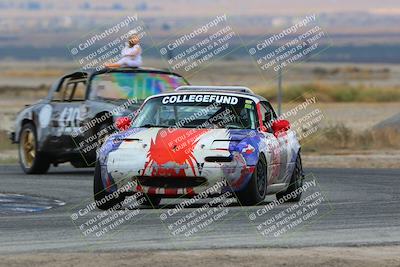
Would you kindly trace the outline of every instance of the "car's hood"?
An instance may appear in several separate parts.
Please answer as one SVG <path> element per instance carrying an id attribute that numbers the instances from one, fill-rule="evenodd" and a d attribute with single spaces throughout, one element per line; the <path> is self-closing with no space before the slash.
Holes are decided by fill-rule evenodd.
<path id="1" fill-rule="evenodd" d="M 181 128 L 177 129 L 171 128 L 134 128 L 116 135 L 114 137 L 123 141 L 119 148 L 130 147 L 130 144 L 137 142 L 143 145 L 151 147 L 154 149 L 160 150 L 167 149 L 165 150 L 177 149 L 177 147 L 184 147 L 186 148 L 198 146 L 203 149 L 215 149 L 217 144 L 223 144 L 228 145 L 230 141 L 236 143 L 246 138 L 255 136 L 255 130 L 241 130 L 219 129 L 208 129 L 186 128 Z M 219 147 L 227 149 L 230 147 L 222 147 Z"/>
<path id="2" fill-rule="evenodd" d="M 211 169 L 216 168 L 222 170 L 224 176 L 233 175 L 237 179 L 242 176 L 243 166 L 254 166 L 257 161 L 260 138 L 256 130 L 201 129 L 183 129 L 147 128 L 134 128 L 111 136 L 103 146 L 99 157 L 101 165 L 107 165 L 107 171 L 118 181 L 134 175 L 149 176 L 189 176 L 193 177 L 212 173 Z"/>
<path id="3" fill-rule="evenodd" d="M 145 155 L 161 163 L 172 161 L 183 164 L 189 158 L 195 158 L 202 161 L 206 156 L 230 156 L 233 151 L 242 152 L 249 144 L 255 147 L 258 139 L 257 131 L 253 130 L 207 129 L 185 128 L 174 129 L 170 128 L 135 128 L 113 135 L 108 142 L 113 149 L 108 150 L 109 153 L 113 150 L 123 150 L 127 151 L 125 155 L 131 154 L 129 151 L 136 155 L 140 154 Z"/>

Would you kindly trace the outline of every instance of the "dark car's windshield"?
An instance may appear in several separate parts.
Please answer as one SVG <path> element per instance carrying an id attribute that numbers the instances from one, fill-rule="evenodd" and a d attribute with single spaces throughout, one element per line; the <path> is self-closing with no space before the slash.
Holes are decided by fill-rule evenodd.
<path id="1" fill-rule="evenodd" d="M 255 129 L 256 125 L 256 111 L 254 102 L 250 99 L 231 95 L 215 94 L 178 94 L 176 95 L 169 95 L 157 97 L 149 100 L 143 106 L 138 115 L 132 124 L 132 127 L 167 127 L 190 128 L 217 128 L 240 129 Z"/>
<path id="2" fill-rule="evenodd" d="M 149 96 L 150 96 L 164 92 L 171 91 L 182 85 L 188 85 L 183 78 L 176 75 L 163 73 L 127 72 L 109 72 L 107 73 L 98 74 L 93 77 L 91 82 L 90 95 L 90 99 L 110 100 L 133 99 L 143 100 Z"/>

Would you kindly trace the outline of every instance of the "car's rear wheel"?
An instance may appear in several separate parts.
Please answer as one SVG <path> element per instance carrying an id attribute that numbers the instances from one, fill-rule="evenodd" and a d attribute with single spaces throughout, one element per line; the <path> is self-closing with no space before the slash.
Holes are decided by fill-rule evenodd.
<path id="1" fill-rule="evenodd" d="M 265 199 L 267 190 L 267 166 L 265 158 L 261 155 L 257 164 L 254 172 L 250 180 L 244 189 L 237 193 L 237 197 L 240 204 L 246 206 L 255 205 L 261 202 Z"/>
<path id="2" fill-rule="evenodd" d="M 112 194 L 107 192 L 106 191 L 103 185 L 101 174 L 101 167 L 98 161 L 96 161 L 94 179 L 94 199 L 97 207 L 102 210 L 107 210 L 113 208 L 113 207 L 118 208 L 118 204 L 119 206 L 124 201 L 125 197 L 124 195 L 120 194 L 116 197 L 112 196 Z"/>
<path id="3" fill-rule="evenodd" d="M 301 159 L 300 152 L 297 157 L 295 166 L 290 182 L 290 184 L 287 190 L 282 192 L 278 192 L 276 195 L 277 199 L 286 202 L 296 202 L 300 201 L 302 193 L 301 191 L 296 193 L 296 189 L 297 190 L 303 186 L 303 182 L 304 178 Z M 296 194 L 295 196 L 296 197 L 292 197 L 291 193 Z M 287 196 L 290 195 L 290 198 L 284 196 Z"/>
<path id="4" fill-rule="evenodd" d="M 50 160 L 42 153 L 38 152 L 38 144 L 36 131 L 35 126 L 31 123 L 27 123 L 22 126 L 19 138 L 19 162 L 24 172 L 28 174 L 42 174 L 47 172 L 50 166 Z"/>

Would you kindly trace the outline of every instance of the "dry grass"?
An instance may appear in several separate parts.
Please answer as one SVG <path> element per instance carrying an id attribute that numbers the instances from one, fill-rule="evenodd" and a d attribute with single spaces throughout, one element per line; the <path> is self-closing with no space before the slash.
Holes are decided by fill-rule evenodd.
<path id="1" fill-rule="evenodd" d="M 36 87 L 11 86 L 4 86 L 0 87 L 0 96 L 2 97 L 18 99 L 24 99 L 28 98 L 33 99 L 39 99 L 44 97 L 47 96 L 50 87 L 47 85 L 40 85 Z"/>
<path id="2" fill-rule="evenodd" d="M 369 80 L 376 79 L 389 79 L 391 70 L 387 67 L 380 68 L 374 67 L 375 68 L 369 67 L 361 67 L 354 65 L 356 66 L 344 66 L 329 68 L 321 66 L 314 67 L 311 72 L 319 78 L 330 77 L 334 77 L 342 79 L 365 79 Z"/>
<path id="3" fill-rule="evenodd" d="M 3 130 L 0 130 L 0 150 L 6 150 L 17 149 L 17 147 L 16 145 L 11 143 L 11 140 L 10 140 L 7 132 Z"/>
<path id="4" fill-rule="evenodd" d="M 339 124 L 326 127 L 320 130 L 322 134 L 316 136 L 306 140 L 302 147 L 302 151 L 313 152 L 331 152 L 337 150 L 343 151 L 364 150 L 375 150 L 386 149 L 393 150 L 400 149 L 400 131 L 394 128 L 376 129 L 370 129 L 360 132 L 355 132 L 344 125 L 340 123 Z"/>
<path id="5" fill-rule="evenodd" d="M 394 87 L 372 87 L 361 85 L 354 86 L 347 84 L 339 84 L 337 85 L 321 83 L 310 83 L 312 84 L 294 85 L 287 86 L 283 88 L 283 99 L 285 102 L 290 101 L 303 101 L 307 98 L 316 96 L 319 102 L 396 102 L 400 101 L 400 87 L 392 86 Z M 270 100 L 275 101 L 277 95 L 276 88 L 270 88 L 264 89 L 256 88 L 256 92 L 261 95 Z"/>
<path id="6" fill-rule="evenodd" d="M 63 70 L 51 69 L 41 69 L 39 70 L 8 70 L 2 71 L 1 76 L 8 77 L 16 77 L 14 78 L 23 77 L 58 77 L 63 76 L 65 72 Z"/>

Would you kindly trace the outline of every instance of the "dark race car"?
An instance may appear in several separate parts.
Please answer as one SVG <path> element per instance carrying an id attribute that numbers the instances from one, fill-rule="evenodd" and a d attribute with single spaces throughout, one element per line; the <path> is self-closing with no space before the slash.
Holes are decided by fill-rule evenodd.
<path id="1" fill-rule="evenodd" d="M 16 118 L 14 131 L 10 137 L 13 143 L 19 143 L 19 154 L 20 164 L 25 173 L 46 173 L 51 163 L 57 166 L 58 163 L 69 162 L 76 167 L 86 167 L 94 164 L 96 157 L 96 151 L 106 137 L 115 131 L 115 124 L 122 123 L 120 119 L 134 114 L 146 97 L 163 92 L 171 91 L 180 86 L 188 84 L 186 80 L 178 74 L 163 70 L 139 68 L 119 68 L 117 69 L 91 70 L 79 71 L 63 76 L 52 85 L 47 97 L 31 105 L 20 111 Z"/>

